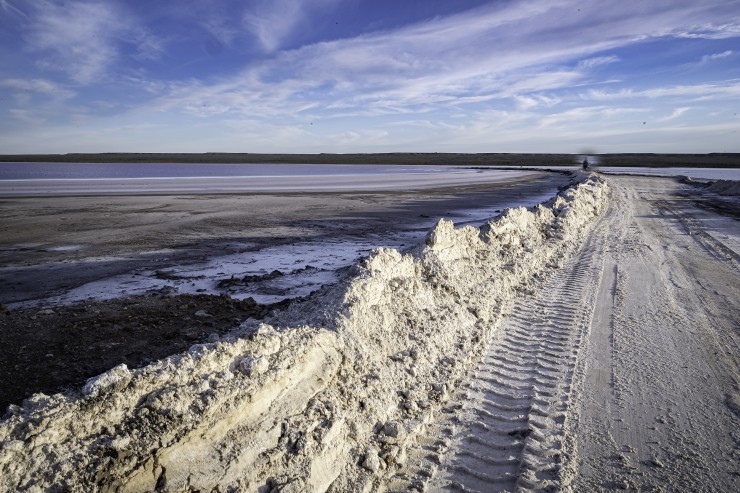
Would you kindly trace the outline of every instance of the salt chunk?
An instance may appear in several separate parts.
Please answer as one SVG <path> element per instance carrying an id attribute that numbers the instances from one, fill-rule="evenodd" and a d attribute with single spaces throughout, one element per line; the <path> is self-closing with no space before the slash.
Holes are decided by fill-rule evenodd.
<path id="1" fill-rule="evenodd" d="M 382 430 L 383 434 L 387 436 L 395 438 L 398 437 L 401 430 L 400 424 L 396 421 L 390 421 L 385 424 Z"/>
<path id="2" fill-rule="evenodd" d="M 239 370 L 248 376 L 256 376 L 265 373 L 269 367 L 269 363 L 265 357 L 261 356 L 254 356 L 250 355 L 242 359 L 239 365 Z"/>
<path id="3" fill-rule="evenodd" d="M 21 452 L 24 448 L 24 442 L 20 440 L 11 440 L 3 443 L 2 446 L 2 450 L 5 450 L 17 452 Z"/>
<path id="4" fill-rule="evenodd" d="M 381 460 L 377 452 L 373 448 L 368 448 L 366 451 L 365 457 L 362 463 L 362 467 L 367 470 L 371 472 L 376 472 L 380 469 L 381 465 Z"/>
<path id="5" fill-rule="evenodd" d="M 111 392 L 123 389 L 130 381 L 132 376 L 126 364 L 121 364 L 102 374 L 88 379 L 82 390 L 83 395 L 88 396 L 98 395 L 102 392 Z"/>

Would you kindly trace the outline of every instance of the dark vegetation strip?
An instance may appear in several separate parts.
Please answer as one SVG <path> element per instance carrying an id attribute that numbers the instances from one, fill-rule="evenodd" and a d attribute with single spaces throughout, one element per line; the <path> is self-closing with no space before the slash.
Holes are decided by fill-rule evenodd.
<path id="1" fill-rule="evenodd" d="M 74 153 L 70 154 L 42 154 L 0 155 L 0 162 L 27 162 L 122 163 L 245 163 L 326 164 L 389 164 L 410 165 L 511 166 L 563 166 L 577 164 L 579 155 L 573 154 L 447 153 L 386 153 L 364 154 L 266 154 L 244 153 L 109 153 L 91 154 Z M 594 154 L 600 158 L 600 164 L 607 166 L 663 167 L 740 167 L 740 153 L 675 154 L 632 153 L 628 154 Z"/>

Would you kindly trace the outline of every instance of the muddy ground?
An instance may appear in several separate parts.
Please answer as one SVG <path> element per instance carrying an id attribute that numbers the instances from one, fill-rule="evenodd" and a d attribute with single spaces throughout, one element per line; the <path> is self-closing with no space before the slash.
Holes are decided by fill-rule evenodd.
<path id="1" fill-rule="evenodd" d="M 67 306 L 19 309 L 0 313 L 0 380 L 0 409 L 5 410 L 9 404 L 20 404 L 22 400 L 36 392 L 50 394 L 66 390 L 77 389 L 89 378 L 122 363 L 131 368 L 141 367 L 151 362 L 185 350 L 194 344 L 213 341 L 248 318 L 261 319 L 273 309 L 287 304 L 259 305 L 252 299 L 238 300 L 223 296 L 193 295 L 173 295 L 164 289 L 147 295 L 100 302 L 85 302 Z"/>

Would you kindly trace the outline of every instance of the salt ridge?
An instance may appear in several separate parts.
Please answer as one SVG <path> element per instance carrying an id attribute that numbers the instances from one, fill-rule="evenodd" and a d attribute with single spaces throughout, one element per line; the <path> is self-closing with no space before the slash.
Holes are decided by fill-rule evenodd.
<path id="1" fill-rule="evenodd" d="M 607 185 L 601 177 L 578 173 L 573 185 L 553 200 L 532 209 L 508 209 L 501 217 L 479 228 L 468 226 L 458 229 L 443 219 L 428 234 L 426 244 L 406 254 L 393 249 L 379 249 L 354 269 L 348 279 L 288 308 L 264 325 L 248 320 L 238 331 L 214 343 L 194 346 L 187 352 L 132 371 L 122 365 L 88 381 L 84 388 L 68 395 L 37 395 L 10 409 L 0 427 L 0 490 L 5 491 L 181 491 L 366 491 L 379 488 L 380 480 L 405 463 L 407 447 L 441 408 L 466 371 L 483 352 L 510 300 L 528 290 L 535 280 L 553 274 L 578 245 L 607 204 Z"/>

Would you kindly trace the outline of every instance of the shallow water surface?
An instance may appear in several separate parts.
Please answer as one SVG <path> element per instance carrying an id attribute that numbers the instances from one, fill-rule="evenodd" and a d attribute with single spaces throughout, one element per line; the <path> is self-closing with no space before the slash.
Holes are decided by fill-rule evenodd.
<path id="1" fill-rule="evenodd" d="M 448 166 L 361 165 L 269 164 L 212 164 L 104 163 L 100 164 L 80 163 L 0 163 L 0 196 L 66 196 L 85 195 L 242 193 L 251 192 L 314 192 L 406 190 L 484 183 L 500 182 L 532 175 L 537 171 L 488 169 Z"/>

